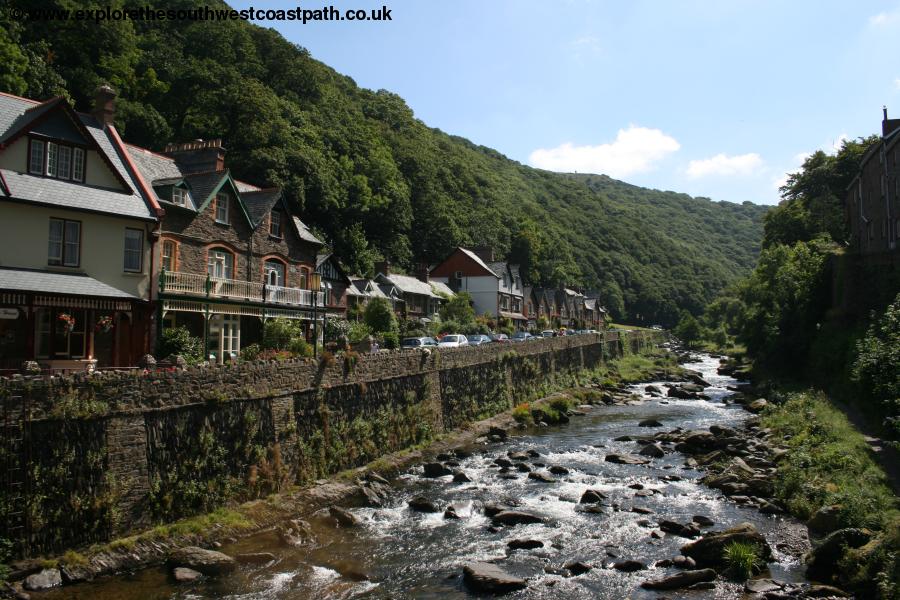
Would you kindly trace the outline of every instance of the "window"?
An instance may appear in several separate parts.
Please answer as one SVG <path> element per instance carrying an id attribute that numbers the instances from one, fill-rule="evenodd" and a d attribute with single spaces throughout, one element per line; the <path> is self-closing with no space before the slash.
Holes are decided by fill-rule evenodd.
<path id="1" fill-rule="evenodd" d="M 51 358 L 76 359 L 85 357 L 87 315 L 87 311 L 79 310 L 38 308 L 35 315 L 35 351 L 36 357 L 46 359 Z M 73 328 L 69 331 L 66 321 L 60 318 L 63 314 L 74 319 Z"/>
<path id="2" fill-rule="evenodd" d="M 172 198 L 173 204 L 180 206 L 186 206 L 187 202 L 187 191 L 183 188 L 177 187 L 173 187 Z"/>
<path id="3" fill-rule="evenodd" d="M 278 238 L 282 237 L 282 226 L 281 213 L 276 210 L 272 210 L 270 213 L 269 230 L 269 234 L 273 236 Z"/>
<path id="4" fill-rule="evenodd" d="M 48 251 L 48 264 L 73 267 L 79 266 L 80 260 L 80 244 L 81 222 L 51 218 L 50 221 Z"/>
<path id="5" fill-rule="evenodd" d="M 33 174 L 44 175 L 61 179 L 70 179 L 80 182 L 84 182 L 85 158 L 85 150 L 79 147 L 47 141 L 30 139 L 30 152 L 28 158 L 28 172 Z"/>
<path id="6" fill-rule="evenodd" d="M 215 221 L 226 224 L 230 221 L 228 219 L 229 215 L 229 197 L 225 194 L 217 194 L 215 204 Z"/>
<path id="7" fill-rule="evenodd" d="M 73 164 L 72 179 L 79 182 L 84 182 L 85 151 L 82 148 L 73 148 Z"/>
<path id="8" fill-rule="evenodd" d="M 284 287 L 285 285 L 285 264 L 276 260 L 267 260 L 264 265 L 265 282 L 269 285 Z"/>
<path id="9" fill-rule="evenodd" d="M 308 271 L 305 269 L 300 269 L 300 289 L 308 289 Z"/>
<path id="10" fill-rule="evenodd" d="M 164 240 L 162 246 L 162 268 L 166 271 L 174 271 L 176 268 L 176 243 L 170 240 Z"/>
<path id="11" fill-rule="evenodd" d="M 31 140 L 31 146 L 29 164 L 29 173 L 36 174 L 42 175 L 44 172 L 45 145 L 43 141 L 37 140 Z"/>
<path id="12" fill-rule="evenodd" d="M 127 272 L 142 272 L 143 245 L 143 231 L 137 229 L 125 228 L 125 235 L 124 258 L 124 270 Z"/>
<path id="13" fill-rule="evenodd" d="M 233 274 L 234 259 L 233 254 L 224 249 L 218 248 L 209 250 L 208 259 L 208 273 L 210 277 L 225 279 L 231 279 Z"/>
<path id="14" fill-rule="evenodd" d="M 331 305 L 333 300 L 332 284 L 326 282 L 324 285 L 324 305 Z M 418 310 L 418 305 L 417 308 Z"/>

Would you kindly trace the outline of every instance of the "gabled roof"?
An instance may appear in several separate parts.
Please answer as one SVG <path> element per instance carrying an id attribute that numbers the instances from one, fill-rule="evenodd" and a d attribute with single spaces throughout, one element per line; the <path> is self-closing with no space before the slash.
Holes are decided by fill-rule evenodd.
<path id="1" fill-rule="evenodd" d="M 304 241 L 320 245 L 324 245 L 324 243 L 318 239 L 304 223 L 296 216 L 292 216 L 292 221 L 294 225 L 296 233 Z"/>
<path id="2" fill-rule="evenodd" d="M 137 167 L 148 181 L 153 185 L 160 184 L 171 179 L 182 180 L 183 176 L 174 159 L 131 144 L 126 144 L 126 149 Z"/>
<path id="3" fill-rule="evenodd" d="M 499 278 L 500 276 L 497 272 L 493 271 L 489 265 L 484 261 L 474 252 L 470 250 L 463 247 L 459 247 L 458 250 L 474 261 L 479 265 L 490 272 L 495 276 Z"/>
<path id="4" fill-rule="evenodd" d="M 316 258 L 316 271 L 326 262 L 331 262 L 332 265 L 341 277 L 352 287 L 353 285 L 350 277 L 342 267 L 336 258 L 333 253 L 325 253 L 321 254 L 318 254 Z"/>
<path id="5" fill-rule="evenodd" d="M 129 169 L 125 150 L 114 127 L 101 125 L 92 116 L 78 113 L 62 98 L 55 98 L 42 103 L 6 94 L 0 93 L 0 149 L 0 153 L 17 139 L 54 115 L 62 115 L 67 128 L 71 123 L 71 131 L 77 131 L 90 150 L 96 152 L 122 188 L 115 189 L 37 175 L 6 169 L 0 170 L 0 177 L 4 181 L 5 193 L 8 197 L 25 202 L 154 221 L 161 210 L 154 196 L 146 192 L 137 173 Z"/>
<path id="6" fill-rule="evenodd" d="M 436 297 L 429 283 L 424 282 L 415 277 L 404 275 L 393 274 L 386 275 L 380 272 L 375 279 L 392 284 L 396 287 L 403 293 L 422 295 L 432 297 Z"/>
<path id="7" fill-rule="evenodd" d="M 361 295 L 370 297 L 374 297 L 389 298 L 380 288 L 374 280 L 363 278 L 357 278 L 351 277 L 351 282 Z"/>
<path id="8" fill-rule="evenodd" d="M 504 261 L 494 261 L 492 262 L 486 263 L 487 268 L 499 278 L 502 278 L 503 274 L 508 271 L 508 264 Z"/>
<path id="9" fill-rule="evenodd" d="M 255 226 L 259 226 L 272 209 L 282 198 L 282 193 L 280 188 L 270 188 L 268 189 L 259 189 L 252 191 L 241 191 L 240 195 Z"/>

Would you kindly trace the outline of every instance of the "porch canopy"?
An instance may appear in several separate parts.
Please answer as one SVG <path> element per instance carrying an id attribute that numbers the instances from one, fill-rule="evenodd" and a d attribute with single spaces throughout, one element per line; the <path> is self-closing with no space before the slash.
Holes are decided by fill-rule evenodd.
<path id="1" fill-rule="evenodd" d="M 25 292 L 36 296 L 34 305 L 69 306 L 75 308 L 91 308 L 115 310 L 131 310 L 131 301 L 139 301 L 139 298 L 95 279 L 85 274 L 75 273 L 59 273 L 37 270 L 0 267 L 0 291 Z M 48 294 L 56 296 L 82 296 L 89 297 L 82 299 L 42 299 L 39 294 Z"/>

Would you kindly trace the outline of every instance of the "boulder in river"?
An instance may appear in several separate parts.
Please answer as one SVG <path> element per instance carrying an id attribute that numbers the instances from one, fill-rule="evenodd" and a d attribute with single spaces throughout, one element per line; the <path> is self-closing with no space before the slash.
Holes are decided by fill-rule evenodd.
<path id="1" fill-rule="evenodd" d="M 328 510 L 331 517 L 342 527 L 349 528 L 357 526 L 359 523 L 359 519 L 349 511 L 340 507 L 335 506 L 331 506 Z"/>
<path id="2" fill-rule="evenodd" d="M 767 400 L 761 398 L 754 401 L 744 406 L 747 410 L 754 413 L 758 413 L 765 409 L 768 404 Z"/>
<path id="3" fill-rule="evenodd" d="M 657 444 L 648 444 L 643 447 L 639 453 L 642 456 L 648 456 L 654 458 L 662 458 L 665 454 L 661 446 Z"/>
<path id="4" fill-rule="evenodd" d="M 663 425 L 659 420 L 650 418 L 652 419 L 645 419 L 639 422 L 638 425 L 640 427 L 651 427 L 653 428 L 658 427 L 662 427 Z"/>
<path id="5" fill-rule="evenodd" d="M 644 563 L 634 560 L 622 560 L 624 561 L 619 561 L 613 564 L 613 568 L 620 571 L 625 572 L 633 572 L 646 569 L 647 567 Z"/>
<path id="6" fill-rule="evenodd" d="M 588 572 L 594 567 L 586 563 L 579 561 L 573 561 L 575 562 L 570 562 L 564 565 L 564 567 L 570 574 L 574 576 L 578 576 Z"/>
<path id="7" fill-rule="evenodd" d="M 551 473 L 555 475 L 565 475 L 569 474 L 570 470 L 564 466 L 556 465 L 551 466 L 547 469 Z"/>
<path id="8" fill-rule="evenodd" d="M 464 471 L 460 470 L 453 471 L 453 476 L 452 481 L 455 483 L 464 483 L 472 481 Z"/>
<path id="9" fill-rule="evenodd" d="M 423 464 L 424 477 L 429 478 L 436 478 L 452 474 L 451 470 L 439 462 L 431 462 Z"/>
<path id="10" fill-rule="evenodd" d="M 660 579 L 645 581 L 640 586 L 646 589 L 665 590 L 672 590 L 685 588 L 703 582 L 713 582 L 716 578 L 716 572 L 711 569 L 701 569 L 699 570 L 685 571 L 666 577 Z"/>
<path id="11" fill-rule="evenodd" d="M 513 526 L 523 524 L 527 524 L 540 523 L 544 521 L 544 517 L 523 511 L 505 510 L 495 514 L 492 518 L 492 522 L 496 525 L 502 525 Z"/>
<path id="12" fill-rule="evenodd" d="M 277 559 L 274 554 L 267 552 L 258 552 L 256 553 L 243 553 L 235 555 L 235 559 L 239 564 L 260 565 L 264 565 L 273 562 Z"/>
<path id="13" fill-rule="evenodd" d="M 839 529 L 841 505 L 825 506 L 819 509 L 806 524 L 810 532 L 816 534 L 827 534 Z"/>
<path id="14" fill-rule="evenodd" d="M 464 582 L 468 588 L 476 592 L 494 594 L 503 594 L 526 588 L 528 583 L 523 579 L 510 575 L 494 564 L 482 562 L 467 563 L 463 568 Z"/>
<path id="15" fill-rule="evenodd" d="M 62 585 L 62 576 L 58 569 L 54 568 L 52 569 L 44 569 L 39 572 L 28 576 L 25 580 L 23 585 L 24 589 L 31 591 L 38 591 L 50 589 Z"/>
<path id="16" fill-rule="evenodd" d="M 197 580 L 204 576 L 203 574 L 190 568 L 182 567 L 178 567 L 173 570 L 172 576 L 177 583 L 189 583 Z"/>
<path id="17" fill-rule="evenodd" d="M 724 566 L 724 560 L 725 548 L 734 541 L 756 545 L 759 550 L 762 559 L 768 562 L 772 560 L 772 550 L 764 536 L 750 523 L 743 523 L 735 527 L 719 532 L 711 532 L 700 539 L 681 547 L 681 553 L 694 559 L 700 567 L 719 567 Z"/>
<path id="18" fill-rule="evenodd" d="M 237 565 L 235 559 L 218 551 L 208 550 L 194 546 L 190 546 L 177 549 L 170 553 L 167 559 L 167 565 L 173 568 L 186 567 L 207 575 L 215 576 L 233 571 Z"/>
<path id="19" fill-rule="evenodd" d="M 434 502 L 423 496 L 417 496 L 407 502 L 410 509 L 417 512 L 432 513 L 440 512 L 440 509 Z"/>
<path id="20" fill-rule="evenodd" d="M 640 465 L 648 464 L 650 460 L 631 455 L 615 454 L 610 454 L 605 456 L 605 461 L 617 464 Z"/>
<path id="21" fill-rule="evenodd" d="M 580 499 L 580 504 L 594 504 L 601 503 L 606 497 L 603 493 L 598 491 L 599 490 L 587 489 L 582 495 Z"/>
<path id="22" fill-rule="evenodd" d="M 536 481 L 543 483 L 555 483 L 556 479 L 545 473 L 532 471 L 528 473 L 528 479 Z"/>
<path id="23" fill-rule="evenodd" d="M 539 540 L 527 539 L 515 539 L 507 543 L 508 548 L 512 550 L 521 549 L 532 549 L 541 548 L 544 546 L 544 542 Z"/>

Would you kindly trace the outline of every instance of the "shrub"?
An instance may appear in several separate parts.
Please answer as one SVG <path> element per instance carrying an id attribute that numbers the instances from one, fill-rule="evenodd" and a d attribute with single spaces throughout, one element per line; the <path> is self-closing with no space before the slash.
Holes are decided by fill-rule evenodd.
<path id="1" fill-rule="evenodd" d="M 351 323 L 345 319 L 338 317 L 329 317 L 325 319 L 324 332 L 324 337 L 326 339 L 338 342 L 345 338 L 349 338 L 349 334 L 351 327 Z"/>
<path id="2" fill-rule="evenodd" d="M 389 301 L 384 298 L 373 298 L 369 302 L 365 309 L 363 317 L 365 322 L 373 332 L 379 333 L 390 332 L 397 332 L 399 329 L 397 319 Z"/>
<path id="3" fill-rule="evenodd" d="M 279 318 L 266 320 L 263 331 L 262 349 L 286 350 L 291 343 L 292 339 L 301 335 L 296 324 L 287 319 Z"/>
<path id="4" fill-rule="evenodd" d="M 388 349 L 394 349 L 399 348 L 400 344 L 399 336 L 397 332 L 384 332 L 381 336 L 382 344 L 383 348 Z"/>
<path id="5" fill-rule="evenodd" d="M 242 349 L 240 353 L 240 357 L 242 361 L 253 361 L 257 360 L 260 356 L 261 348 L 258 344 L 251 344 Z"/>
<path id="6" fill-rule="evenodd" d="M 737 541 L 733 541 L 726 546 L 723 552 L 723 558 L 729 572 L 735 579 L 742 580 L 748 579 L 762 570 L 765 564 L 761 558 L 759 548 L 754 544 Z"/>
<path id="7" fill-rule="evenodd" d="M 892 426 L 895 436 L 900 437 L 900 294 L 882 316 L 870 326 L 864 338 L 857 343 L 858 356 L 853 366 L 853 376 L 869 397 L 881 404 L 881 411 L 886 415 L 888 424 Z"/>
<path id="8" fill-rule="evenodd" d="M 565 413 L 572 408 L 572 401 L 570 397 L 565 395 L 559 395 L 554 397 L 550 400 L 549 405 L 553 410 L 561 413 Z"/>
<path id="9" fill-rule="evenodd" d="M 159 337 L 156 347 L 156 355 L 160 358 L 166 358 L 173 355 L 178 355 L 185 359 L 188 364 L 195 364 L 202 361 L 204 358 L 203 340 L 198 337 L 192 336 L 187 328 L 183 326 L 173 328 L 165 329 Z"/>
<path id="10" fill-rule="evenodd" d="M 313 351 L 312 346 L 301 337 L 295 337 L 289 342 L 287 350 L 294 356 L 305 357 L 309 357 L 313 355 Z"/>
<path id="11" fill-rule="evenodd" d="M 352 322 L 349 329 L 348 336 L 349 342 L 352 344 L 361 342 L 368 338 L 372 333 L 371 328 L 363 322 Z"/>
<path id="12" fill-rule="evenodd" d="M 519 423 L 525 424 L 531 422 L 532 419 L 530 405 L 527 403 L 521 403 L 515 407 L 512 411 L 512 417 Z"/>

